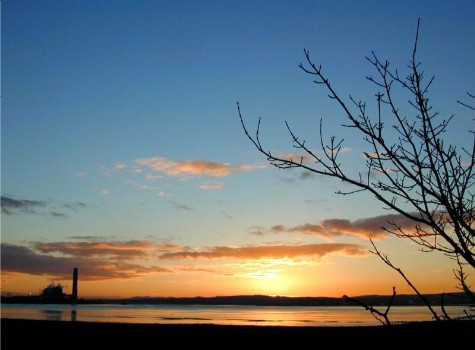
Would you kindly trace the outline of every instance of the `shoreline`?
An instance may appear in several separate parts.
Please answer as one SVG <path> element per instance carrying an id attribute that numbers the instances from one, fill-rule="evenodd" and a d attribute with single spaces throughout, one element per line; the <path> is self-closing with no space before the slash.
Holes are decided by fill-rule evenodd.
<path id="1" fill-rule="evenodd" d="M 139 297 L 108 299 L 107 298 L 89 299 L 79 298 L 75 304 L 129 304 L 133 305 L 137 304 L 178 305 L 240 305 L 263 306 L 359 306 L 356 303 L 348 300 L 343 297 L 296 297 L 280 296 L 258 295 L 231 295 L 229 296 L 199 297 Z M 425 306 L 420 297 L 415 294 L 400 294 L 393 300 L 391 295 L 364 295 L 353 297 L 368 305 L 376 305 L 387 306 L 389 301 L 392 300 L 392 306 Z M 52 304 L 72 304 L 70 299 L 57 300 L 49 302 L 41 299 L 39 295 L 35 296 L 1 296 L 1 303 Z M 462 292 L 453 292 L 451 293 L 444 293 L 444 306 L 472 305 L 474 301 Z M 427 294 L 425 296 L 430 303 L 435 306 L 441 306 L 441 294 Z"/>
<path id="2" fill-rule="evenodd" d="M 466 344 L 467 337 L 475 331 L 475 321 L 412 322 L 405 324 L 365 326 L 240 326 L 205 324 L 149 324 L 67 321 L 50 321 L 1 318 L 1 344 L 7 348 L 22 348 L 33 345 L 35 347 L 57 345 L 80 347 L 102 344 L 110 348 L 136 347 L 140 345 L 155 346 L 165 345 L 181 348 L 240 348 L 251 347 L 256 344 L 264 344 L 268 346 L 294 348 L 323 343 L 334 348 L 340 345 L 345 348 L 362 344 L 369 344 L 386 348 L 413 345 L 427 346 L 432 345 L 439 347 L 443 345 L 453 346 Z"/>

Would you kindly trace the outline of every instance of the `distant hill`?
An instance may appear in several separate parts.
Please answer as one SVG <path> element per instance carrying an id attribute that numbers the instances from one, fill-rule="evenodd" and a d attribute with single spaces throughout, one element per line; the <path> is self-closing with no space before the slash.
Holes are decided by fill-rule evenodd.
<path id="1" fill-rule="evenodd" d="M 196 297 L 186 298 L 160 297 L 136 297 L 122 300 L 123 303 L 138 304 L 154 304 L 199 305 L 245 305 L 268 306 L 348 306 L 356 304 L 342 297 L 338 298 L 330 297 L 295 297 L 277 296 L 255 295 L 237 296 Z M 453 293 L 444 295 L 444 305 L 468 305 L 474 303 L 464 293 Z M 364 296 L 353 297 L 368 305 L 376 306 L 381 305 L 387 305 L 392 296 L 380 295 L 364 295 Z M 406 306 L 423 305 L 421 298 L 416 295 L 396 295 L 393 305 L 402 306 Z M 426 296 L 432 305 L 440 305 L 441 301 L 441 294 L 431 294 Z"/>
<path id="2" fill-rule="evenodd" d="M 123 299 L 82 299 L 78 300 L 77 304 L 108 304 L 112 303 L 131 304 L 194 305 L 245 305 L 268 306 L 353 306 L 357 304 L 342 297 L 338 298 L 332 297 L 297 297 L 254 295 L 238 295 L 234 296 L 198 297 L 179 298 L 173 297 L 135 297 Z M 387 295 L 365 295 L 361 296 L 351 297 L 367 305 L 374 306 L 382 306 L 387 305 L 392 296 Z M 473 300 L 471 300 L 463 293 L 452 293 L 444 295 L 444 305 L 474 305 Z M 416 295 L 405 294 L 407 295 L 396 295 L 393 304 L 395 306 L 412 306 L 423 305 L 421 298 Z M 1 303 L 41 303 L 41 300 L 36 297 L 31 297 L 14 296 L 8 297 L 2 296 Z M 441 294 L 430 294 L 425 296 L 432 305 L 441 305 Z"/>

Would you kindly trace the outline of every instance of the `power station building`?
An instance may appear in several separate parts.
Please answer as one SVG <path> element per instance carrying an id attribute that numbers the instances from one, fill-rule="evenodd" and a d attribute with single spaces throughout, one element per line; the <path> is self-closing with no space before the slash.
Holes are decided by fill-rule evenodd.
<path id="1" fill-rule="evenodd" d="M 73 270 L 73 283 L 71 299 L 72 303 L 76 303 L 78 299 L 78 269 L 76 266 Z"/>
<path id="2" fill-rule="evenodd" d="M 73 279 L 72 294 L 68 295 L 63 292 L 63 285 L 59 284 L 52 283 L 45 288 L 43 290 L 40 296 L 40 301 L 48 303 L 66 303 L 68 302 L 73 304 L 78 301 L 78 268 L 73 268 Z"/>

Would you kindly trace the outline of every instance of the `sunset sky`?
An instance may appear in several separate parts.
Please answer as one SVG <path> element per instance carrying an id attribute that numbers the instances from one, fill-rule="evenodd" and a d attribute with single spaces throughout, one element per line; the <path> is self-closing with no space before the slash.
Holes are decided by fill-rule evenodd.
<path id="1" fill-rule="evenodd" d="M 248 128 L 254 130 L 261 116 L 261 137 L 265 146 L 281 154 L 294 153 L 284 122 L 288 121 L 297 133 L 318 147 L 319 120 L 323 118 L 325 135 L 345 138 L 342 159 L 353 174 L 365 167 L 361 137 L 351 129 L 343 128 L 344 114 L 298 66 L 304 59 L 303 48 L 308 49 L 316 63 L 321 64 L 336 91 L 346 100 L 350 94 L 372 106 L 377 89 L 365 77 L 375 74 L 365 57 L 373 51 L 406 76 L 419 16 L 421 20 L 419 58 L 426 76 L 437 76 L 429 93 L 434 109 L 446 117 L 455 114 L 446 136 L 449 143 L 469 144 L 474 114 L 456 102 L 465 99 L 467 92 L 475 93 L 475 20 L 475 1 L 134 1 L 126 0 L 40 1 L 1 1 L 2 70 L 1 187 L 1 293 L 37 294 L 51 282 L 62 283 L 70 294 L 73 267 L 79 267 L 79 297 L 202 296 L 258 294 L 301 296 L 332 296 L 391 293 L 394 285 L 398 293 L 412 292 L 401 277 L 370 252 L 369 236 L 397 267 L 401 267 L 422 293 L 457 291 L 451 260 L 438 253 L 421 253 L 416 245 L 387 235 L 380 227 L 395 216 L 367 194 L 335 195 L 339 189 L 350 190 L 348 185 L 295 169 L 286 171 L 272 167 L 243 134 L 236 105 L 238 101 Z M 401 96 L 402 108 L 408 108 L 406 96 Z"/>

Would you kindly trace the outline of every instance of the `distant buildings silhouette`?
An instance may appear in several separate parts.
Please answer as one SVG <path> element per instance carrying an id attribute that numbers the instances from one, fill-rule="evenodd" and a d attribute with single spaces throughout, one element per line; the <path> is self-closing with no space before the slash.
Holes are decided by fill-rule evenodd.
<path id="1" fill-rule="evenodd" d="M 57 284 L 53 283 L 49 284 L 46 288 L 44 288 L 40 296 L 40 301 L 48 303 L 62 303 L 69 302 L 75 304 L 78 300 L 78 268 L 75 267 L 73 270 L 73 283 L 72 294 L 67 294 L 63 292 L 63 286 L 59 283 Z"/>
<path id="2" fill-rule="evenodd" d="M 40 296 L 41 301 L 54 303 L 58 303 L 63 302 L 67 299 L 66 295 L 63 291 L 63 286 L 60 284 L 51 283 L 45 288 L 43 290 Z"/>

